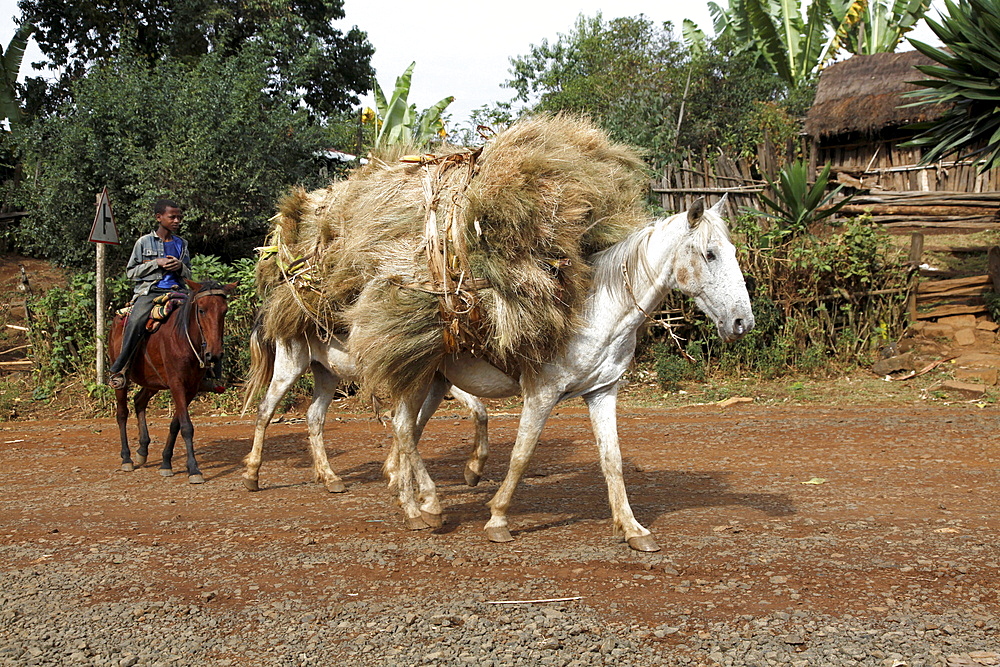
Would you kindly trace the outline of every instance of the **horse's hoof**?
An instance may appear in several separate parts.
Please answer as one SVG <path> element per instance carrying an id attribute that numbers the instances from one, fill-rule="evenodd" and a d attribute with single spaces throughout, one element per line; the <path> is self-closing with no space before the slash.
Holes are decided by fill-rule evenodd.
<path id="1" fill-rule="evenodd" d="M 160 476 L 165 477 L 172 477 L 175 473 L 171 470 L 173 469 L 165 468 L 160 468 L 159 471 Z"/>
<path id="2" fill-rule="evenodd" d="M 143 455 L 136 455 L 134 459 L 135 466 L 141 466 L 145 464 L 147 460 L 147 457 Z"/>
<path id="3" fill-rule="evenodd" d="M 406 523 L 407 529 L 412 530 L 422 530 L 426 529 L 430 527 L 423 519 L 422 517 L 406 517 Z"/>
<path id="4" fill-rule="evenodd" d="M 434 529 L 441 528 L 444 523 L 442 514 L 435 514 L 423 511 L 421 511 L 421 518 L 427 526 Z"/>
<path id="5" fill-rule="evenodd" d="M 487 538 L 492 542 L 500 543 L 513 541 L 514 540 L 507 527 L 487 527 L 485 530 Z"/>
<path id="6" fill-rule="evenodd" d="M 122 471 L 127 472 L 133 472 L 134 468 L 133 463 L 122 463 L 121 468 Z"/>
<path id="7" fill-rule="evenodd" d="M 188 480 L 190 484 L 202 484 L 206 482 L 201 474 L 194 474 L 189 476 Z"/>
<path id="8" fill-rule="evenodd" d="M 242 481 L 244 486 L 248 491 L 255 492 L 260 490 L 258 480 L 254 479 L 243 478 Z"/>
<path id="9" fill-rule="evenodd" d="M 650 534 L 629 538 L 627 541 L 630 547 L 634 550 L 644 552 L 657 552 L 661 549 Z"/>
<path id="10" fill-rule="evenodd" d="M 329 493 L 342 493 L 346 491 L 346 486 L 343 481 L 338 479 L 339 480 L 331 480 L 326 482 L 325 486 Z"/>
<path id="11" fill-rule="evenodd" d="M 470 487 L 476 487 L 481 480 L 481 474 L 474 472 L 469 466 L 465 466 L 464 475 L 466 484 Z"/>

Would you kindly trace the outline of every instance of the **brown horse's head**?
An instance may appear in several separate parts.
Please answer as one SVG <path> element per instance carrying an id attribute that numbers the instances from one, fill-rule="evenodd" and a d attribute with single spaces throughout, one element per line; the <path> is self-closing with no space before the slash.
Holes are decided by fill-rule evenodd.
<path id="1" fill-rule="evenodd" d="M 199 337 L 204 362 L 208 365 L 213 364 L 221 360 L 223 353 L 224 323 L 228 297 L 234 293 L 237 283 L 222 285 L 212 281 L 198 283 L 187 280 L 187 285 L 192 295 L 185 307 L 185 311 L 180 320 L 187 323 L 188 331 L 192 338 Z"/>

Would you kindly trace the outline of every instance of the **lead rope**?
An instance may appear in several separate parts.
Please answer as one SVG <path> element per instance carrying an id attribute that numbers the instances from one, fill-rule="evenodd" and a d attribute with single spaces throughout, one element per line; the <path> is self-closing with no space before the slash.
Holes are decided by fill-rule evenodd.
<path id="1" fill-rule="evenodd" d="M 633 290 L 627 269 L 626 263 L 624 260 L 621 265 L 621 270 L 627 292 L 631 298 L 635 306 L 645 317 L 648 321 L 660 326 L 665 329 L 675 343 L 679 351 L 684 358 L 691 363 L 697 362 L 692 356 L 685 351 L 681 344 L 682 339 L 674 332 L 674 325 L 666 321 L 655 318 L 648 313 L 638 302 Z"/>

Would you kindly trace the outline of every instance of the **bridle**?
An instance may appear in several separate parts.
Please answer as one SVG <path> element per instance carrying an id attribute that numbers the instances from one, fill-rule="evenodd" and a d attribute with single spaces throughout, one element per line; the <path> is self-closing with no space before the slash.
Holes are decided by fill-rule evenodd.
<path id="1" fill-rule="evenodd" d="M 200 313 L 197 308 L 196 303 L 200 298 L 208 296 L 221 296 L 225 299 L 229 298 L 227 294 L 222 288 L 212 288 L 205 290 L 193 294 L 191 306 L 195 311 L 195 318 L 201 341 L 202 353 L 198 352 L 190 336 L 190 328 L 185 327 L 185 335 L 191 349 L 198 361 L 199 368 L 205 368 L 205 349 L 207 345 L 200 317 Z"/>

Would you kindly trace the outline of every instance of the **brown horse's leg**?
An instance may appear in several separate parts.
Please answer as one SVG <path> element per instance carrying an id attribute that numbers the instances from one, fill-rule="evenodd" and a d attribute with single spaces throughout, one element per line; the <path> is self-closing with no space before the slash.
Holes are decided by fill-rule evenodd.
<path id="1" fill-rule="evenodd" d="M 148 455 L 148 447 L 150 440 L 146 417 L 146 410 L 150 399 L 159 391 L 157 390 L 144 387 L 135 395 L 134 404 L 135 412 L 139 428 L 139 445 L 135 459 L 135 464 L 141 466 L 146 463 Z"/>
<path id="2" fill-rule="evenodd" d="M 132 460 L 128 443 L 127 426 L 128 413 L 127 386 L 120 389 L 115 390 L 116 402 L 116 420 L 119 428 L 121 447 L 121 458 L 122 462 L 121 467 L 122 471 L 130 472 L 134 470 L 133 460 Z"/>
<path id="3" fill-rule="evenodd" d="M 160 476 L 168 477 L 173 475 L 171 462 L 173 454 L 175 442 L 180 428 L 180 422 L 178 418 L 175 414 L 170 424 L 168 433 L 161 459 L 161 464 L 159 470 Z"/>
<path id="4" fill-rule="evenodd" d="M 204 483 L 204 479 L 196 461 L 193 439 L 193 426 L 188 408 L 190 402 L 194 397 L 197 391 L 197 385 L 189 392 L 182 387 L 172 390 L 175 407 L 175 418 L 178 422 L 180 432 L 185 442 L 187 463 L 188 481 L 192 484 Z"/>

